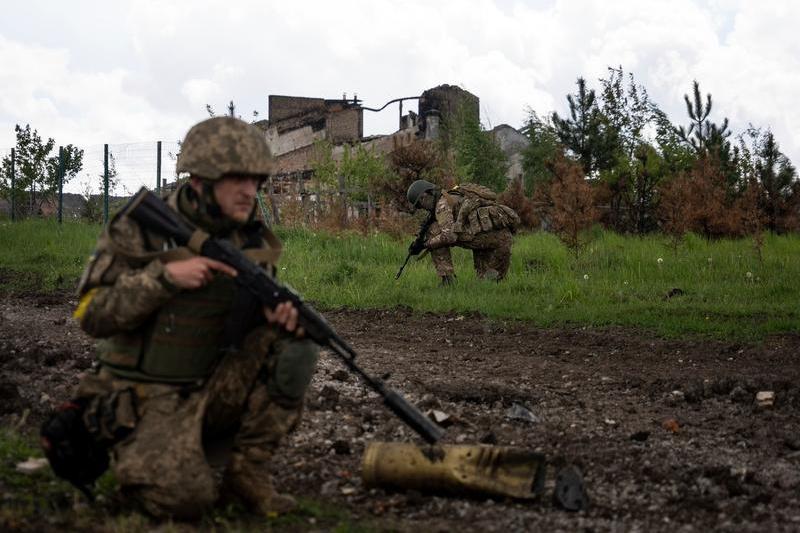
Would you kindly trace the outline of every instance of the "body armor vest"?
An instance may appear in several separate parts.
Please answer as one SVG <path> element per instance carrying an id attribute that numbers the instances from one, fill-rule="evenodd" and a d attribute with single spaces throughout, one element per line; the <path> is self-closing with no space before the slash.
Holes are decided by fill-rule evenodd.
<path id="1" fill-rule="evenodd" d="M 211 282 L 201 289 L 180 292 L 158 311 L 150 321 L 136 330 L 129 333 L 119 334 L 98 343 L 99 360 L 114 373 L 127 378 L 168 382 L 189 382 L 203 379 L 210 374 L 223 351 L 223 336 L 226 319 L 231 310 L 236 288 L 232 278 L 217 273 Z"/>
<path id="2" fill-rule="evenodd" d="M 228 347 L 224 345 L 232 339 L 225 339 L 226 323 L 232 313 L 237 290 L 236 282 L 230 277 L 216 272 L 212 281 L 200 289 L 179 291 L 139 328 L 98 341 L 98 358 L 114 374 L 125 378 L 146 381 L 185 383 L 196 382 L 205 378 L 211 373 L 216 363 Z M 271 230 L 261 227 L 258 237 L 260 247 L 242 249 L 243 253 L 254 262 L 266 268 L 276 264 L 281 252 L 281 243 Z M 133 255 L 119 251 L 119 256 L 125 256 L 129 264 L 143 266 L 154 259 L 160 259 L 163 263 L 193 257 L 193 252 L 184 247 L 174 247 L 163 251 L 149 252 Z M 148 234 L 145 239 L 155 251 L 165 247 L 163 239 Z M 173 195 L 167 201 L 177 211 Z"/>

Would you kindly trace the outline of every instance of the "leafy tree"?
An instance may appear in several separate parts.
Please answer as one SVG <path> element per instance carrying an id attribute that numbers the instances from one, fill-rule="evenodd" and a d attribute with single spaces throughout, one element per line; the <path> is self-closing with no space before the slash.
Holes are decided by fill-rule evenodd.
<path id="1" fill-rule="evenodd" d="M 378 154 L 362 145 L 352 146 L 346 144 L 340 161 L 333 158 L 333 146 L 327 141 L 318 141 L 315 146 L 315 151 L 312 162 L 312 168 L 316 180 L 322 188 L 335 190 L 339 188 L 339 178 L 342 178 L 349 196 L 357 200 L 366 201 L 369 195 L 374 195 L 389 176 L 393 174 L 383 154 Z"/>
<path id="2" fill-rule="evenodd" d="M 96 184 L 99 190 L 96 194 L 91 182 L 82 183 L 82 190 L 81 194 L 84 200 L 81 217 L 91 222 L 101 222 L 103 214 L 103 197 L 105 190 L 105 177 L 104 173 L 99 173 Z M 109 152 L 108 167 L 108 195 L 113 197 L 120 182 L 113 153 Z M 101 164 L 105 163 L 101 158 Z"/>
<path id="3" fill-rule="evenodd" d="M 0 176 L 0 192 L 8 199 L 13 194 L 15 202 L 22 214 L 33 214 L 39 212 L 43 203 L 54 198 L 59 186 L 59 155 L 56 150 L 53 156 L 55 142 L 51 137 L 44 141 L 37 131 L 26 124 L 24 128 L 16 124 L 15 169 L 15 183 L 13 192 L 11 190 L 10 170 L 11 160 L 10 154 L 2 160 L 2 176 Z M 65 184 L 75 176 L 82 168 L 83 150 L 70 144 L 63 147 L 64 161 L 64 172 L 63 183 Z"/>
<path id="4" fill-rule="evenodd" d="M 626 74 L 621 66 L 617 68 L 608 67 L 608 77 L 601 79 L 601 110 L 615 134 L 609 138 L 616 141 L 614 164 L 599 174 L 605 187 L 609 209 L 605 217 L 608 224 L 620 231 L 633 231 L 640 234 L 656 228 L 655 210 L 658 203 L 657 185 L 669 172 L 663 156 L 652 144 L 652 133 L 658 131 L 660 126 L 667 124 L 669 131 L 673 129 L 666 116 L 650 98 L 644 86 L 637 84 L 632 73 Z"/>
<path id="5" fill-rule="evenodd" d="M 658 186 L 665 176 L 665 165 L 663 159 L 652 146 L 646 143 L 641 143 L 634 154 L 635 163 L 629 166 L 629 173 L 620 186 L 622 203 L 626 209 L 627 228 L 639 234 L 643 234 L 656 229 L 657 225 L 655 214 L 658 202 Z"/>
<path id="6" fill-rule="evenodd" d="M 339 165 L 339 171 L 344 176 L 346 188 L 354 190 L 353 197 L 358 200 L 364 201 L 377 190 L 379 186 L 391 172 L 385 157 L 360 144 L 354 147 L 345 144 L 343 158 Z"/>
<path id="7" fill-rule="evenodd" d="M 787 207 L 793 192 L 793 185 L 797 180 L 797 170 L 788 158 L 780 151 L 780 147 L 773 134 L 770 130 L 763 131 L 751 126 L 740 138 L 740 168 L 742 173 L 752 179 L 756 179 L 761 186 L 761 192 L 759 204 L 766 218 L 766 227 L 772 231 L 786 231 L 782 220 L 787 214 Z"/>
<path id="8" fill-rule="evenodd" d="M 616 151 L 618 145 L 617 132 L 599 108 L 594 90 L 587 89 L 584 78 L 578 78 L 577 83 L 578 89 L 576 95 L 568 94 L 567 98 L 570 114 L 568 118 L 562 118 L 557 113 L 553 113 L 552 120 L 558 140 L 571 152 L 581 165 L 585 174 L 592 177 L 598 172 L 612 167 L 615 161 Z"/>
<path id="9" fill-rule="evenodd" d="M 627 86 L 625 82 L 626 77 L 622 66 L 616 68 L 608 67 L 609 77 L 600 79 L 602 89 L 601 93 L 602 113 L 607 117 L 610 128 L 614 129 L 617 146 L 628 159 L 633 159 L 636 151 L 640 149 L 642 144 L 646 144 L 645 131 L 649 126 L 655 123 L 662 114 L 658 107 L 650 99 L 645 87 L 636 83 L 633 74 L 629 73 L 627 77 Z"/>
<path id="10" fill-rule="evenodd" d="M 457 175 L 464 181 L 481 184 L 497 192 L 504 190 L 507 185 L 506 173 L 508 169 L 508 160 L 494 137 L 484 129 L 478 118 L 472 114 L 461 111 L 455 113 L 453 117 L 445 124 L 447 144 L 443 147 L 443 151 L 447 152 L 448 148 L 452 148 Z"/>
<path id="11" fill-rule="evenodd" d="M 671 122 L 665 113 L 658 111 L 654 120 L 655 130 L 655 142 L 667 168 L 667 174 L 671 176 L 676 176 L 680 174 L 684 174 L 689 173 L 697 158 L 697 155 L 693 148 L 682 139 L 678 134 L 678 130 Z"/>
<path id="12" fill-rule="evenodd" d="M 523 150 L 522 157 L 524 188 L 525 195 L 530 196 L 535 188 L 544 185 L 549 184 L 553 177 L 551 170 L 553 162 L 558 155 L 563 155 L 563 149 L 549 116 L 542 119 L 535 111 L 530 110 L 526 123 L 522 130 L 530 141 L 527 147 Z"/>

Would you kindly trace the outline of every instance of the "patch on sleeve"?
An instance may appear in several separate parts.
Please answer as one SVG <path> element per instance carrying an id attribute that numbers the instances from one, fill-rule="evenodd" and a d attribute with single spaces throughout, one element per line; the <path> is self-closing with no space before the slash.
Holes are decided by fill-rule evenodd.
<path id="1" fill-rule="evenodd" d="M 74 319 L 80 322 L 85 314 L 88 307 L 97 291 L 97 288 L 92 288 L 82 296 L 80 300 L 78 305 L 72 315 Z"/>

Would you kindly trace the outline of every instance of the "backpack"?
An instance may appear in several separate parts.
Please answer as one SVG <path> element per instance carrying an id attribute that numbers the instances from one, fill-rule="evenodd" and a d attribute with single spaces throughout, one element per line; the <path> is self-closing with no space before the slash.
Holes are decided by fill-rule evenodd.
<path id="1" fill-rule="evenodd" d="M 520 222 L 520 218 L 512 209 L 507 206 L 497 203 L 497 194 L 484 186 L 471 183 L 465 183 L 454 187 L 447 193 L 451 195 L 460 197 L 461 201 L 455 219 L 454 231 L 464 238 L 470 238 L 479 233 L 502 229 L 510 229 L 513 233 Z"/>

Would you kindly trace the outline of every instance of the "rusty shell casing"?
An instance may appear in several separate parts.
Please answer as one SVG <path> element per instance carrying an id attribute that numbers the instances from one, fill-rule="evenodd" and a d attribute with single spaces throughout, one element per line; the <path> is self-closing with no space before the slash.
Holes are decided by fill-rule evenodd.
<path id="1" fill-rule="evenodd" d="M 419 447 L 408 443 L 373 442 L 369 444 L 365 451 L 362 464 L 362 478 L 366 487 L 379 487 L 458 495 L 463 494 L 510 497 L 520 499 L 534 499 L 543 491 L 546 469 L 545 455 L 517 448 L 482 445 L 444 445 Z"/>

